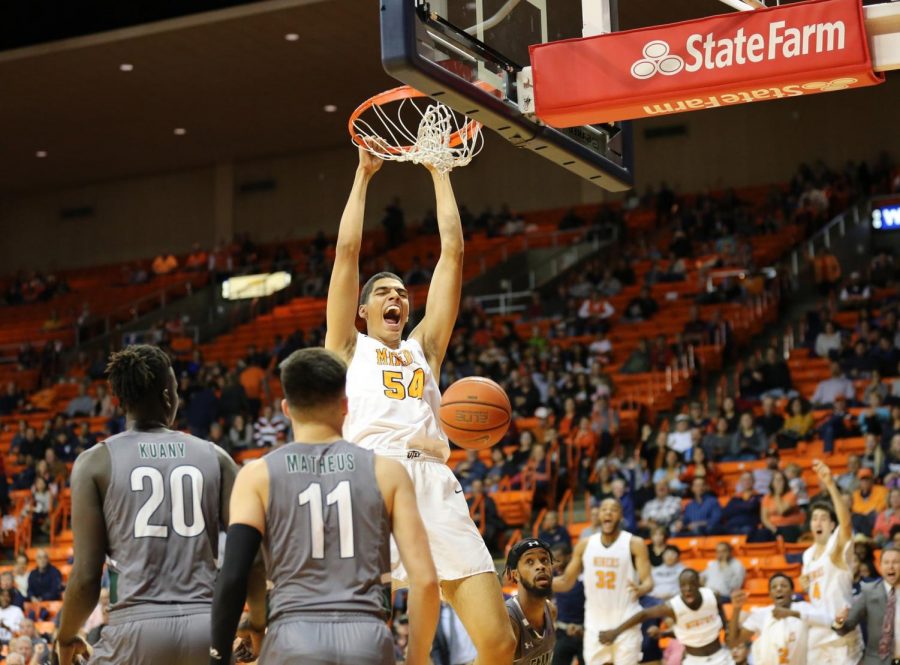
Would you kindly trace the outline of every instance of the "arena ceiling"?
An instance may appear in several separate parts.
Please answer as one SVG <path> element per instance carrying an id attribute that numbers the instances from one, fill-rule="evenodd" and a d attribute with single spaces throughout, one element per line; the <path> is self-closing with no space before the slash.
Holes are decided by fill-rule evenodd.
<path id="1" fill-rule="evenodd" d="M 396 84 L 380 67 L 378 2 L 371 0 L 272 0 L 0 53 L 0 193 L 23 192 L 203 166 L 221 162 L 337 146 L 347 143 L 346 117 L 363 98 Z M 716 0 L 673 3 L 662 0 L 620 0 L 621 28 L 626 29 L 730 11 Z M 326 113 L 326 105 L 336 106 L 336 112 Z M 286 34 L 295 33 L 297 40 L 287 41 Z M 132 65 L 132 71 L 121 71 L 121 65 Z"/>

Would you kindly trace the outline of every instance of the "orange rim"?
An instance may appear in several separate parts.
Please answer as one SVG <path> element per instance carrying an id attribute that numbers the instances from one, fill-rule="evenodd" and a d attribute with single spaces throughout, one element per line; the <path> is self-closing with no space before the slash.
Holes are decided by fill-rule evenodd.
<path id="1" fill-rule="evenodd" d="M 357 133 L 355 123 L 365 111 L 376 105 L 380 106 L 409 99 L 422 98 L 428 97 L 424 94 L 408 85 L 404 85 L 380 93 L 373 96 L 362 103 L 353 111 L 348 122 L 348 129 L 354 143 L 361 147 L 367 147 L 362 137 Z M 463 126 L 458 130 L 450 135 L 450 146 L 455 147 L 463 143 L 464 139 L 469 140 L 482 125 L 478 122 L 467 118 Z M 413 145 L 393 146 L 385 144 L 385 151 L 395 154 L 411 151 Z"/>

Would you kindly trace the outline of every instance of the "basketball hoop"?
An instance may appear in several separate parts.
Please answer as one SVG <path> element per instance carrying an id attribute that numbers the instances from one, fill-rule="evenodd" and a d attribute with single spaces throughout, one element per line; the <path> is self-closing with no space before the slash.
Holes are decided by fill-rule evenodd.
<path id="1" fill-rule="evenodd" d="M 356 145 L 385 160 L 431 165 L 441 174 L 446 174 L 454 168 L 467 165 L 483 146 L 482 125 L 438 102 L 422 102 L 428 97 L 409 86 L 401 86 L 376 95 L 361 104 L 351 115 L 348 126 L 353 141 Z M 398 107 L 391 112 L 385 107 L 396 102 Z M 369 120 L 361 118 L 369 110 Z M 417 127 L 409 129 L 414 122 Z"/>

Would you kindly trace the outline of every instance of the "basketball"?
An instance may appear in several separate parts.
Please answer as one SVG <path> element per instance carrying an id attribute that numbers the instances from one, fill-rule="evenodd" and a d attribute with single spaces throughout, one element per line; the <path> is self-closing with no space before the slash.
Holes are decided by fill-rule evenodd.
<path id="1" fill-rule="evenodd" d="M 481 450 L 492 446 L 501 440 L 508 428 L 512 411 L 509 399 L 502 387 L 490 379 L 479 377 L 466 377 L 455 382 L 444 392 L 440 409 L 440 419 L 444 430 L 452 442 L 466 449 Z"/>

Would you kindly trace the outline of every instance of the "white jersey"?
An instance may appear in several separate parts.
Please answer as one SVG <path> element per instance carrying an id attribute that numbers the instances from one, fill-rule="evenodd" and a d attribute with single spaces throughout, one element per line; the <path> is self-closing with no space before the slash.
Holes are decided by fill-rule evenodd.
<path id="1" fill-rule="evenodd" d="M 801 618 L 774 619 L 773 614 L 774 605 L 754 608 L 742 614 L 741 623 L 743 628 L 758 635 L 752 645 L 753 665 L 807 665 L 808 629 L 812 626 L 830 628 L 831 620 L 825 612 L 817 609 L 807 602 L 796 602 L 791 604 L 791 609 L 801 613 Z"/>
<path id="2" fill-rule="evenodd" d="M 633 615 L 641 611 L 641 607 L 637 599 L 629 588 L 629 583 L 638 583 L 638 578 L 631 554 L 631 544 L 632 534 L 621 530 L 618 537 L 609 547 L 604 546 L 601 532 L 594 533 L 588 540 L 582 558 L 584 575 L 585 613 L 585 626 L 594 631 L 613 629 Z"/>
<path id="3" fill-rule="evenodd" d="M 668 601 L 675 615 L 674 634 L 680 643 L 687 647 L 701 648 L 719 640 L 720 631 L 724 629 L 715 594 L 710 588 L 700 587 L 701 604 L 695 611 L 686 605 L 679 594 Z"/>
<path id="4" fill-rule="evenodd" d="M 842 557 L 846 563 L 846 568 L 838 568 L 832 560 L 832 555 L 837 547 L 838 528 L 829 537 L 823 552 L 818 558 L 814 559 L 816 546 L 814 545 L 804 551 L 802 557 L 802 574 L 807 576 L 809 583 L 808 596 L 812 606 L 833 618 L 842 610 L 852 605 L 852 576 L 848 559 L 849 553 L 852 547 L 852 541 L 846 544 Z M 857 630 L 842 638 L 829 627 L 812 627 L 810 631 L 810 649 L 829 643 L 841 641 L 857 641 L 861 639 L 861 633 Z"/>
<path id="5" fill-rule="evenodd" d="M 410 451 L 417 451 L 446 461 L 450 452 L 448 440 L 441 428 L 438 415 L 441 401 L 440 390 L 420 344 L 414 340 L 403 340 L 397 350 L 391 349 L 375 339 L 360 333 L 357 337 L 356 348 L 348 369 L 346 390 L 349 402 L 349 412 L 343 427 L 343 438 L 382 455 L 404 458 L 416 457 Z"/>

